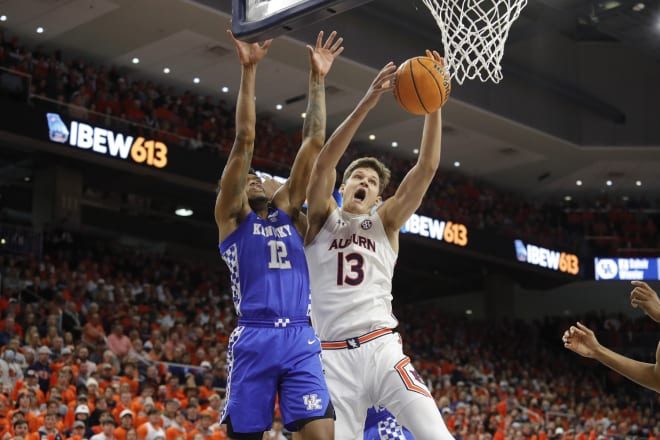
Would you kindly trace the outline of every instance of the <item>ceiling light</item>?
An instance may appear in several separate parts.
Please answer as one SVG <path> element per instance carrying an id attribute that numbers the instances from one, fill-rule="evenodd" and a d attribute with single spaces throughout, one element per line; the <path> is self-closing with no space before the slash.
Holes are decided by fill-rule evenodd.
<path id="1" fill-rule="evenodd" d="M 566 195 L 564 198 L 565 201 L 571 201 L 572 199 L 573 198 L 569 195 Z"/>
<path id="2" fill-rule="evenodd" d="M 629 197 L 625 195 L 623 197 L 622 195 L 622 200 L 624 201 L 628 201 L 629 199 Z"/>
<path id="3" fill-rule="evenodd" d="M 467 309 L 465 312 L 466 315 L 472 315 L 473 313 L 474 312 L 470 309 Z"/>
<path id="4" fill-rule="evenodd" d="M 31 181 L 31 177 L 29 176 L 25 176 L 24 179 L 25 182 L 29 182 Z"/>
<path id="5" fill-rule="evenodd" d="M 576 186 L 582 186 L 583 182 L 581 180 L 577 180 L 576 182 Z"/>
<path id="6" fill-rule="evenodd" d="M 6 240 L 4 237 L 0 239 L 0 244 L 4 245 L 6 244 Z"/>
<path id="7" fill-rule="evenodd" d="M 188 217 L 193 215 L 193 210 L 186 208 L 179 208 L 175 210 L 175 214 L 178 216 L 184 217 Z"/>
<path id="8" fill-rule="evenodd" d="M 617 0 L 607 0 L 600 3 L 600 7 L 604 10 L 609 10 L 617 8 L 621 6 L 621 2 Z"/>
<path id="9" fill-rule="evenodd" d="M 301 112 L 301 116 L 303 119 L 306 118 L 306 114 L 304 111 L 302 114 Z"/>
<path id="10" fill-rule="evenodd" d="M 169 67 L 165 67 L 163 70 L 163 71 L 165 74 L 169 74 L 171 70 L 170 69 Z"/>
<path id="11" fill-rule="evenodd" d="M 138 64 L 140 62 L 139 58 L 135 57 L 133 58 L 132 59 L 132 63 L 134 64 Z"/>
<path id="12" fill-rule="evenodd" d="M 461 163 L 459 161 L 455 161 L 454 164 L 455 167 L 460 167 Z"/>
<path id="13" fill-rule="evenodd" d="M 398 142 L 394 141 L 391 144 L 392 147 L 394 148 L 398 147 Z"/>
<path id="14" fill-rule="evenodd" d="M 228 93 L 229 89 L 227 86 L 223 86 L 221 89 L 222 92 L 224 93 Z"/>
<path id="15" fill-rule="evenodd" d="M 606 183 L 607 186 L 612 186 L 613 184 L 614 183 L 610 180 L 607 180 Z"/>
<path id="16" fill-rule="evenodd" d="M 643 2 L 638 2 L 632 6 L 632 10 L 635 12 L 640 12 L 644 10 L 646 6 Z"/>
<path id="17" fill-rule="evenodd" d="M 639 180 L 638 179 L 635 183 L 635 185 L 639 187 L 642 186 L 642 182 Z"/>
<path id="18" fill-rule="evenodd" d="M 193 80 L 194 83 L 196 84 L 200 83 L 200 79 L 199 77 L 195 77 Z"/>
<path id="19" fill-rule="evenodd" d="M 370 141 L 371 140 L 372 141 L 376 139 L 376 136 L 374 134 L 370 134 L 368 137 Z"/>
<path id="20" fill-rule="evenodd" d="M 4 21 L 3 22 L 7 20 L 7 16 L 5 15 L 0 15 L 0 21 Z"/>
<path id="21" fill-rule="evenodd" d="M 36 30 L 36 32 L 40 34 L 44 32 L 44 28 L 42 27 L 38 27 Z"/>
<path id="22" fill-rule="evenodd" d="M 283 106 L 281 104 L 277 104 L 276 107 L 277 110 L 282 110 Z"/>
<path id="23" fill-rule="evenodd" d="M 417 148 L 413 150 L 414 155 L 415 154 L 418 154 L 419 152 L 419 148 L 418 150 Z"/>

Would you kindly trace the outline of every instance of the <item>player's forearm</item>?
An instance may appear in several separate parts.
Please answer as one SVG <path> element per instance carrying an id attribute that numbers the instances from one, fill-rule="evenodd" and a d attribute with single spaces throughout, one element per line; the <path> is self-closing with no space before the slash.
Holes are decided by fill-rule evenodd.
<path id="1" fill-rule="evenodd" d="M 434 174 L 440 164 L 441 152 L 442 122 L 441 110 L 425 116 L 425 122 L 423 131 L 420 151 L 416 165 L 429 168 L 429 172 Z"/>
<path id="2" fill-rule="evenodd" d="M 322 76 L 312 70 L 309 80 L 309 97 L 306 116 L 304 121 L 302 146 L 295 159 L 284 195 L 288 193 L 289 204 L 299 210 L 305 202 L 306 191 L 314 163 L 323 146 L 325 135 L 326 118 L 324 80 Z"/>
<path id="3" fill-rule="evenodd" d="M 646 311 L 647 315 L 653 320 L 656 322 L 660 323 L 660 308 L 653 308 L 655 309 L 650 309 Z"/>
<path id="4" fill-rule="evenodd" d="M 647 388 L 660 392 L 660 369 L 657 363 L 655 364 L 645 363 L 628 358 L 613 351 L 601 345 L 595 352 L 594 358 L 603 364 L 631 380 Z"/>
<path id="5" fill-rule="evenodd" d="M 329 138 L 322 150 L 317 161 L 317 167 L 334 170 L 348 147 L 358 129 L 364 120 L 370 110 L 359 104 L 347 118 L 342 123 Z"/>
<path id="6" fill-rule="evenodd" d="M 235 127 L 236 125 L 236 134 L 237 144 L 242 145 L 253 145 L 255 136 L 256 126 L 255 92 L 256 74 L 256 65 L 242 66 L 241 81 L 237 102 Z"/>
<path id="7" fill-rule="evenodd" d="M 303 138 L 303 142 L 310 142 L 314 145 L 318 145 L 319 151 L 325 139 L 326 125 L 326 113 L 325 90 L 325 84 L 324 79 L 318 72 L 310 72 L 308 96 L 309 96 L 307 109 L 302 132 Z"/>

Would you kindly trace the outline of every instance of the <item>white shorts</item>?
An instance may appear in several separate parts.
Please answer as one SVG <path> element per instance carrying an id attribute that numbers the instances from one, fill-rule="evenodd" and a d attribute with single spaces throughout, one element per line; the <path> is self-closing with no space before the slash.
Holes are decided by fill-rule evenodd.
<path id="1" fill-rule="evenodd" d="M 368 408 L 378 404 L 384 406 L 396 417 L 407 405 L 418 399 L 433 399 L 418 373 L 414 369 L 409 358 L 403 354 L 401 340 L 399 333 L 390 333 L 369 341 L 356 348 L 323 349 L 323 363 L 326 380 L 336 412 L 335 438 L 343 440 L 362 440 L 365 420 Z"/>

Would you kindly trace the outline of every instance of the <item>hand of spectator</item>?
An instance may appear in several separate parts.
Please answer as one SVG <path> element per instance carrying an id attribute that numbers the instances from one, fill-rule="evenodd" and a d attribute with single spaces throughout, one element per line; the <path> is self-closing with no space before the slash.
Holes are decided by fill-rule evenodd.
<path id="1" fill-rule="evenodd" d="M 342 53 L 345 47 L 341 46 L 343 40 L 342 36 L 339 38 L 332 44 L 337 34 L 336 30 L 332 32 L 324 44 L 323 39 L 324 31 L 320 31 L 317 37 L 316 46 L 314 49 L 311 45 L 306 45 L 309 51 L 311 68 L 313 72 L 318 73 L 321 77 L 325 77 L 329 71 L 335 59 Z"/>
<path id="2" fill-rule="evenodd" d="M 235 38 L 230 30 L 227 30 L 227 34 L 233 42 L 236 48 L 240 61 L 243 66 L 252 66 L 257 64 L 267 53 L 272 41 L 272 39 L 267 40 L 262 43 L 249 43 L 241 41 Z"/>
<path id="3" fill-rule="evenodd" d="M 630 298 L 632 307 L 635 308 L 639 307 L 652 319 L 657 322 L 660 322 L 660 299 L 655 291 L 646 283 L 642 281 L 632 281 L 631 283 L 634 287 L 630 294 Z"/>
<path id="4" fill-rule="evenodd" d="M 584 357 L 593 358 L 600 345 L 595 336 L 594 332 L 578 321 L 575 326 L 572 326 L 564 332 L 562 339 L 565 347 Z"/>

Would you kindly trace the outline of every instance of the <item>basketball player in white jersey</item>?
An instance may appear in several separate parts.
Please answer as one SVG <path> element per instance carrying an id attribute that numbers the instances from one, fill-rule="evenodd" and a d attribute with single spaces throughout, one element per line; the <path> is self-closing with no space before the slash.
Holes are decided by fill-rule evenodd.
<path id="1" fill-rule="evenodd" d="M 404 427 L 411 431 L 416 440 L 435 440 L 452 438 L 430 393 L 408 358 L 402 351 L 401 338 L 391 330 L 399 324 L 392 314 L 391 281 L 399 247 L 399 231 L 406 221 L 418 208 L 439 166 L 442 124 L 440 111 L 426 115 L 418 161 L 403 180 L 393 196 L 382 203 L 381 195 L 389 180 L 390 171 L 376 158 L 362 158 L 352 162 L 345 171 L 340 189 L 344 205 L 339 208 L 332 195 L 336 177 L 336 167 L 362 122 L 384 93 L 391 91 L 396 66 L 389 62 L 378 74 L 359 104 L 326 142 L 314 165 L 308 188 L 308 229 L 305 242 L 312 289 L 312 322 L 322 342 L 326 379 L 336 411 L 335 438 L 343 440 L 363 439 L 363 429 L 368 408 L 377 405 L 385 406 Z M 427 55 L 440 60 L 439 53 L 427 51 Z"/>

